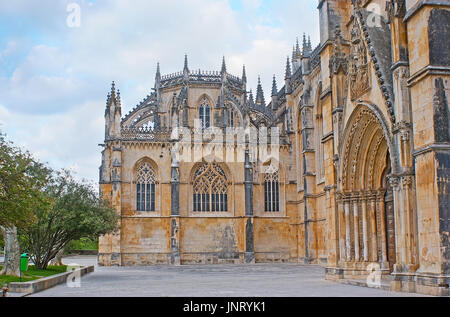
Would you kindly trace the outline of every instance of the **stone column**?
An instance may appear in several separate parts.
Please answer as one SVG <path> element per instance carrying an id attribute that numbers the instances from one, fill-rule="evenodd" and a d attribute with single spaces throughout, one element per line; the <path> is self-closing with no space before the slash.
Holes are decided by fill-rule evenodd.
<path id="1" fill-rule="evenodd" d="M 252 166 L 250 162 L 250 156 L 248 146 L 245 152 L 245 162 L 244 166 L 245 180 L 245 206 L 246 228 L 246 240 L 245 259 L 245 263 L 255 263 L 254 240 L 254 226 L 253 219 L 254 215 L 253 206 L 253 171 Z"/>
<path id="2" fill-rule="evenodd" d="M 326 209 L 327 223 L 326 245 L 327 247 L 327 262 L 328 267 L 337 268 L 340 255 L 339 247 L 339 212 L 338 201 L 336 198 L 336 194 L 334 186 L 325 187 L 327 205 L 330 206 Z"/>
<path id="3" fill-rule="evenodd" d="M 112 147 L 112 172 L 111 176 L 112 184 L 112 204 L 118 214 L 122 216 L 122 151 L 122 146 L 119 141 L 115 141 Z M 120 230 L 118 230 L 111 235 L 111 266 L 122 266 L 121 241 L 122 217 L 119 221 Z"/>
<path id="4" fill-rule="evenodd" d="M 367 204 L 367 197 L 365 193 L 364 194 L 363 192 L 361 201 L 362 213 L 362 219 L 363 239 L 363 258 L 365 262 L 369 262 L 369 251 L 368 230 L 368 225 Z"/>
<path id="5" fill-rule="evenodd" d="M 171 209 L 171 216 L 179 216 L 179 187 L 180 183 L 179 168 L 179 144 L 176 142 L 173 146 L 171 152 Z"/>
<path id="6" fill-rule="evenodd" d="M 406 254 L 404 236 L 403 218 L 401 214 L 402 206 L 403 205 L 399 197 L 400 197 L 399 191 L 400 179 L 396 176 L 390 176 L 389 181 L 393 192 L 394 204 L 395 226 L 395 235 L 396 239 L 395 243 L 396 247 L 396 263 L 394 266 L 394 272 L 399 273 L 403 271 L 403 263 L 405 263 Z"/>
<path id="7" fill-rule="evenodd" d="M 406 238 L 405 242 L 406 248 L 406 264 L 409 272 L 415 272 L 417 268 L 418 259 L 417 258 L 417 232 L 416 227 L 417 225 L 416 220 L 417 218 L 414 205 L 411 202 L 415 196 L 413 192 L 413 188 L 414 176 L 402 176 L 402 192 L 404 197 L 403 199 L 404 203 L 403 203 L 405 212 L 404 213 L 404 218 Z"/>
<path id="8" fill-rule="evenodd" d="M 380 226 L 379 230 L 381 239 L 380 238 L 381 244 L 381 253 L 382 269 L 388 269 L 389 265 L 387 259 L 387 237 L 386 222 L 385 199 L 385 190 L 380 190 L 377 197 L 379 209 L 380 221 Z"/>
<path id="9" fill-rule="evenodd" d="M 358 197 L 356 193 L 352 200 L 353 206 L 353 215 L 354 223 L 353 221 L 354 227 L 354 245 L 355 253 L 354 258 L 355 262 L 359 262 L 360 260 L 360 251 L 359 230 L 359 218 Z"/>
<path id="10" fill-rule="evenodd" d="M 339 238 L 339 263 L 341 263 L 346 260 L 346 234 L 345 219 L 344 202 L 344 198 L 342 194 L 339 194 L 338 207 L 338 216 Z"/>
<path id="11" fill-rule="evenodd" d="M 173 147 L 171 153 L 171 158 L 172 162 L 171 167 L 171 228 L 171 246 L 170 265 L 180 265 L 181 263 L 179 240 L 180 225 L 179 198 L 180 177 L 179 172 L 179 145 L 177 142 Z"/>
<path id="12" fill-rule="evenodd" d="M 346 249 L 346 262 L 350 262 L 352 258 L 351 251 L 351 242 L 350 213 L 350 201 L 348 197 L 346 197 L 344 201 L 345 219 L 345 233 L 346 233 L 345 237 L 346 245 L 345 243 Z"/>
<path id="13" fill-rule="evenodd" d="M 378 260 L 378 253 L 377 232 L 376 210 L 376 201 L 374 196 L 371 192 L 368 203 L 370 207 L 370 236 L 371 244 L 370 261 L 375 262 L 379 261 Z"/>

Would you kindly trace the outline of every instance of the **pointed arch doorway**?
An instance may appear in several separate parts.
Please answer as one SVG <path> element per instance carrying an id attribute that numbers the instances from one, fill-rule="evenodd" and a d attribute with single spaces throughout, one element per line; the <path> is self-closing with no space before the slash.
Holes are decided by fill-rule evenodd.
<path id="1" fill-rule="evenodd" d="M 340 152 L 339 192 L 338 199 L 339 221 L 338 220 L 340 266 L 360 276 L 371 264 L 377 264 L 384 275 L 392 272 L 396 257 L 395 244 L 395 223 L 393 194 L 388 179 L 392 169 L 391 154 L 392 145 L 387 137 L 388 133 L 381 115 L 376 112 L 374 107 L 359 105 L 353 112 L 348 122 Z"/>

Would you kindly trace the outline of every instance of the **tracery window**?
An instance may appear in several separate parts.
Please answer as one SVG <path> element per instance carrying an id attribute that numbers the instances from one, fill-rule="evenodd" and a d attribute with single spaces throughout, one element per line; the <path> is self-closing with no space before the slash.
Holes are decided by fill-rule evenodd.
<path id="1" fill-rule="evenodd" d="M 193 208 L 194 212 L 228 212 L 228 181 L 224 171 L 217 163 L 206 163 L 199 167 L 195 173 L 193 179 Z"/>
<path id="2" fill-rule="evenodd" d="M 136 178 L 136 210 L 146 212 L 155 211 L 155 205 L 156 175 L 154 170 L 150 164 L 148 162 L 141 164 L 137 171 Z"/>
<path id="3" fill-rule="evenodd" d="M 265 211 L 268 212 L 280 212 L 280 194 L 279 175 L 279 170 L 273 167 L 269 167 L 266 171 L 264 175 L 264 179 Z"/>
<path id="4" fill-rule="evenodd" d="M 201 127 L 202 129 L 206 129 L 211 127 L 211 110 L 210 106 L 206 97 L 204 97 L 200 105 L 199 110 L 199 116 Z"/>

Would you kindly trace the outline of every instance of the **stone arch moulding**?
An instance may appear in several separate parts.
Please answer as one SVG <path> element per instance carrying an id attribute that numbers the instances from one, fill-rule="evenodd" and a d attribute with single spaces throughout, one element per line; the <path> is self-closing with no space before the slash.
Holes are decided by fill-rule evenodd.
<path id="1" fill-rule="evenodd" d="M 149 157 L 145 156 L 136 161 L 133 167 L 133 182 L 135 181 L 134 179 L 136 172 L 140 165 L 147 162 L 151 165 L 155 172 L 156 176 L 157 184 L 161 182 L 159 173 L 159 169 L 158 165 L 154 160 Z"/>
<path id="2" fill-rule="evenodd" d="M 215 104 L 213 100 L 207 93 L 202 93 L 199 98 L 198 97 L 195 103 L 195 108 L 197 109 L 199 108 L 201 103 L 203 99 L 205 99 L 207 100 L 209 105 L 211 108 L 211 110 L 215 108 Z"/>
<path id="3" fill-rule="evenodd" d="M 227 99 L 226 102 L 230 107 L 231 108 L 234 110 L 235 114 L 237 114 L 239 118 L 239 126 L 241 127 L 245 127 L 244 120 L 244 116 L 242 112 L 238 106 L 237 106 L 233 100 L 229 99 Z"/>
<path id="4" fill-rule="evenodd" d="M 382 133 L 387 144 L 393 174 L 395 174 L 398 169 L 398 156 L 396 148 L 386 120 L 383 115 L 375 105 L 364 102 L 359 102 L 355 108 L 347 121 L 343 136 L 343 141 L 340 145 L 339 152 L 340 163 L 339 164 L 339 176 L 340 178 L 339 185 L 343 191 L 347 188 L 342 188 L 346 177 L 347 165 L 351 159 L 351 151 L 354 147 L 352 143 L 354 137 L 361 138 L 364 136 L 365 131 L 360 129 L 361 128 L 360 124 L 366 124 L 367 126 L 371 124 L 370 120 L 365 120 L 359 121 L 363 116 L 363 111 L 368 111 L 369 115 L 373 115 L 372 123 L 377 123 L 381 127 Z M 361 132 L 361 135 L 354 135 L 356 132 Z M 363 142 L 361 139 L 355 141 Z M 355 150 L 359 151 L 359 147 Z M 358 155 L 359 152 L 355 154 Z"/>
<path id="5" fill-rule="evenodd" d="M 224 170 L 225 173 L 228 180 L 229 185 L 232 186 L 234 185 L 233 172 L 232 174 L 231 170 L 226 163 L 219 161 L 210 159 L 206 160 L 207 159 L 201 159 L 203 160 L 196 163 L 192 166 L 192 167 L 189 172 L 189 184 L 193 185 L 192 184 L 192 180 L 198 168 L 200 168 L 203 164 L 214 163 Z"/>

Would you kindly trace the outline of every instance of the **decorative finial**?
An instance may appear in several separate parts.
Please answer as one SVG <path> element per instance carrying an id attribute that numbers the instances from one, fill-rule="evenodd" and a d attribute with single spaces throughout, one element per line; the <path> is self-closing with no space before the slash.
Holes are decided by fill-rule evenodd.
<path id="1" fill-rule="evenodd" d="M 265 106 L 265 102 L 263 89 L 262 88 L 260 76 L 258 76 L 258 82 L 257 91 L 256 100 L 256 104 L 261 106 Z"/>
<path id="2" fill-rule="evenodd" d="M 189 72 L 188 63 L 188 58 L 187 54 L 185 54 L 184 65 L 184 70 L 182 71 L 186 72 Z"/>
<path id="3" fill-rule="evenodd" d="M 286 68 L 285 77 L 286 79 L 291 77 L 291 68 L 289 59 L 289 55 L 287 58 Z"/>
<path id="4" fill-rule="evenodd" d="M 160 66 L 159 61 L 157 64 L 157 69 L 155 77 L 155 88 L 157 89 L 160 83 L 161 79 Z"/>
<path id="5" fill-rule="evenodd" d="M 299 58 L 301 55 L 300 47 L 298 38 L 297 36 L 296 44 L 296 48 L 295 50 L 296 54 L 296 58 Z"/>
<path id="6" fill-rule="evenodd" d="M 225 56 L 223 56 L 222 65 L 221 72 L 222 74 L 227 72 L 225 58 Z"/>
<path id="7" fill-rule="evenodd" d="M 304 55 L 307 50 L 307 42 L 306 35 L 307 34 L 303 33 L 303 44 L 302 51 L 303 49 L 303 53 Z"/>
<path id="8" fill-rule="evenodd" d="M 272 91 L 272 96 L 274 96 L 278 94 L 278 92 L 276 80 L 276 76 L 274 74 L 273 78 Z"/>

